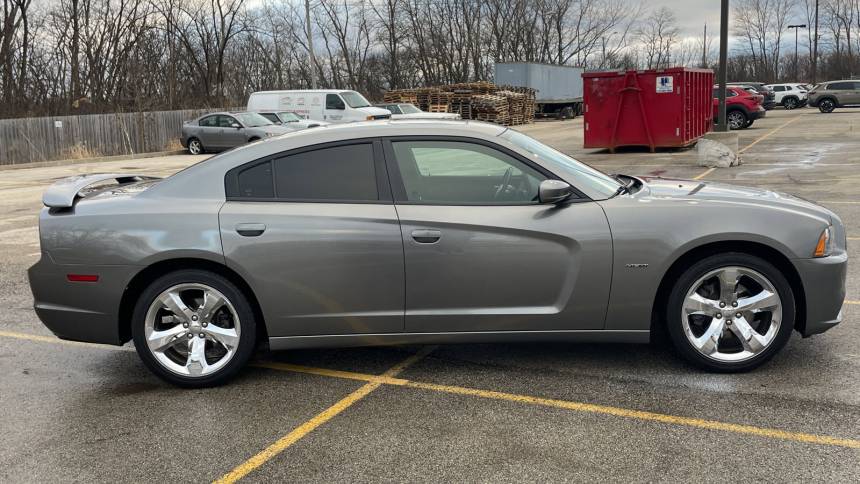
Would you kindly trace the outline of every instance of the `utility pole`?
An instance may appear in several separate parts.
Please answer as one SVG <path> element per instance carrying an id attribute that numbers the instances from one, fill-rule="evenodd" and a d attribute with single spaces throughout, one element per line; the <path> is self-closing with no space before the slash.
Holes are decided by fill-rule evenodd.
<path id="1" fill-rule="evenodd" d="M 704 24 L 703 43 L 702 61 L 701 66 L 703 68 L 707 68 L 707 43 L 708 45 L 707 36 L 707 23 Z"/>
<path id="2" fill-rule="evenodd" d="M 797 24 L 795 25 L 790 25 L 786 28 L 795 30 L 795 48 L 794 71 L 795 71 L 794 76 L 794 82 L 799 82 L 798 59 L 798 32 L 800 28 L 807 28 L 807 24 Z"/>
<path id="3" fill-rule="evenodd" d="M 311 89 L 317 89 L 316 74 L 316 64 L 314 51 L 312 34 L 310 16 L 310 0 L 305 0 L 305 10 L 307 38 L 308 48 L 310 63 L 309 69 L 310 73 Z"/>
<path id="4" fill-rule="evenodd" d="M 819 22 L 819 0 L 816 0 L 815 5 L 815 17 L 814 36 L 813 40 L 814 46 L 812 62 L 812 83 L 814 87 L 817 82 L 817 74 L 818 52 L 818 40 L 819 36 L 818 32 Z"/>
<path id="5" fill-rule="evenodd" d="M 719 87 L 718 99 L 719 101 L 717 131 L 724 132 L 728 131 L 728 126 L 726 116 L 726 95 L 727 73 L 728 26 L 729 16 L 729 0 L 721 0 L 720 46 L 718 79 Z"/>

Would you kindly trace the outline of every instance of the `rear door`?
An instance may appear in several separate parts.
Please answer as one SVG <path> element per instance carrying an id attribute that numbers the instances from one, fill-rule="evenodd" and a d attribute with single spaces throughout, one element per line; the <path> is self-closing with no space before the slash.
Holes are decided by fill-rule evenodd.
<path id="1" fill-rule="evenodd" d="M 538 204 L 537 197 L 539 182 L 554 176 L 512 152 L 473 139 L 421 137 L 417 138 L 395 138 L 386 141 L 386 155 L 403 236 L 406 282 L 406 332 L 451 332 L 592 329 L 603 329 L 609 287 L 612 255 L 609 229 L 604 213 L 597 204 L 584 198 L 562 206 Z"/>
<path id="2" fill-rule="evenodd" d="M 218 124 L 218 115 L 212 115 L 201 119 L 198 123 L 199 125 L 199 130 L 197 135 L 204 147 L 211 148 L 218 148 L 218 135 L 220 131 Z"/>
<path id="3" fill-rule="evenodd" d="M 359 333 L 389 333 L 403 331 L 404 292 L 403 247 L 397 215 L 392 201 L 379 141 L 362 140 L 322 145 L 289 152 L 252 162 L 230 171 L 226 177 L 227 201 L 220 213 L 220 228 L 227 264 L 245 277 L 260 302 L 271 336 L 328 335 Z"/>

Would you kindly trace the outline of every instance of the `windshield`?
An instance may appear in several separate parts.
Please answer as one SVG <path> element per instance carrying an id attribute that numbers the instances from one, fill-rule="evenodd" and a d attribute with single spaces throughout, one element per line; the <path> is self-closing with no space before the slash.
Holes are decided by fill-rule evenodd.
<path id="1" fill-rule="evenodd" d="M 413 105 L 411 104 L 400 104 L 399 106 L 403 114 L 409 114 L 422 113 L 422 111 Z"/>
<path id="2" fill-rule="evenodd" d="M 353 108 L 367 107 L 371 104 L 360 94 L 356 92 L 352 91 L 345 91 L 340 93 L 340 95 L 349 106 Z"/>
<path id="3" fill-rule="evenodd" d="M 579 182 L 602 194 L 607 198 L 614 195 L 622 184 L 610 176 L 572 158 L 528 136 L 513 130 L 508 129 L 499 136 L 509 141 L 532 154 L 534 158 L 546 160 L 565 171 Z"/>
<path id="4" fill-rule="evenodd" d="M 271 121 L 265 117 L 257 113 L 238 113 L 234 115 L 245 127 L 255 127 L 273 125 Z"/>
<path id="5" fill-rule="evenodd" d="M 291 112 L 279 112 L 278 115 L 281 120 L 285 123 L 290 122 L 296 122 L 301 120 L 298 116 Z"/>

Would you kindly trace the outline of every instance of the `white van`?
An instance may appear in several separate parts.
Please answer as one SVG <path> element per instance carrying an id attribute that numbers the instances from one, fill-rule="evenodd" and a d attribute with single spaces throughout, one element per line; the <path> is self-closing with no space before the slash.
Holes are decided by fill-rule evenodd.
<path id="1" fill-rule="evenodd" d="M 289 111 L 307 119 L 337 123 L 385 119 L 389 119 L 391 115 L 390 111 L 372 106 L 362 95 L 354 91 L 344 90 L 283 90 L 281 91 L 267 91 L 255 92 L 250 95 L 247 107 L 247 111 L 266 111 L 270 110 Z"/>

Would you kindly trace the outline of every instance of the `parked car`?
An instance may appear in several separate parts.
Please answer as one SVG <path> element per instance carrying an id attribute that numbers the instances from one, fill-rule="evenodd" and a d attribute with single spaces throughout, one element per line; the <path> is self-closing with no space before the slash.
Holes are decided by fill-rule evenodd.
<path id="1" fill-rule="evenodd" d="M 775 102 L 779 105 L 783 106 L 785 109 L 790 110 L 805 106 L 807 102 L 807 93 L 809 89 L 805 84 L 795 83 L 787 83 L 783 84 L 775 84 L 764 86 L 773 91 L 775 95 Z"/>
<path id="2" fill-rule="evenodd" d="M 860 106 L 860 80 L 842 80 L 838 81 L 830 81 L 818 85 L 808 92 L 808 102 L 810 106 L 819 108 L 822 113 L 831 113 L 838 107 Z"/>
<path id="3" fill-rule="evenodd" d="M 255 92 L 250 95 L 247 106 L 247 111 L 290 111 L 306 119 L 321 120 L 331 123 L 341 123 L 361 121 L 389 119 L 391 115 L 389 111 L 372 106 L 360 93 L 354 91 L 338 90 L 284 90 L 282 91 L 267 91 Z"/>
<path id="4" fill-rule="evenodd" d="M 120 345 L 131 339 L 147 367 L 168 382 L 193 387 L 223 383 L 246 363 L 261 339 L 273 349 L 368 345 L 521 341 L 647 342 L 652 332 L 665 328 L 681 356 L 712 371 L 745 371 L 759 366 L 780 351 L 795 329 L 806 337 L 838 325 L 846 292 L 846 231 L 837 214 L 808 201 L 767 190 L 718 183 L 604 174 L 514 130 L 481 122 L 405 120 L 361 123 L 306 130 L 240 147 L 197 164 L 163 180 L 127 174 L 84 175 L 60 181 L 45 191 L 39 224 L 41 258 L 28 272 L 37 314 L 49 329 L 63 339 Z"/>
<path id="5" fill-rule="evenodd" d="M 455 113 L 434 113 L 423 111 L 412 104 L 406 103 L 387 103 L 383 104 L 377 104 L 374 106 L 390 111 L 392 119 L 460 119 L 460 115 Z"/>
<path id="6" fill-rule="evenodd" d="M 186 121 L 182 127 L 181 145 L 192 154 L 199 154 L 209 151 L 219 151 L 262 139 L 294 131 L 288 128 L 276 125 L 266 118 L 257 113 L 249 112 L 218 112 L 204 115 L 192 121 Z"/>
<path id="7" fill-rule="evenodd" d="M 727 86 L 744 86 L 751 87 L 764 96 L 764 100 L 762 105 L 765 110 L 770 110 L 776 106 L 775 93 L 766 87 L 765 83 L 759 82 L 730 82 Z"/>
<path id="8" fill-rule="evenodd" d="M 735 130 L 749 128 L 756 120 L 766 116 L 766 112 L 761 103 L 761 95 L 751 93 L 737 86 L 730 86 L 726 88 L 726 112 L 727 123 L 730 129 Z M 718 122 L 719 112 L 719 88 L 715 86 L 713 93 L 714 98 L 713 102 L 714 122 Z"/>
<path id="9" fill-rule="evenodd" d="M 330 123 L 301 118 L 294 113 L 285 111 L 260 111 L 259 114 L 265 117 L 275 124 L 283 126 L 294 130 L 298 130 L 322 126 L 330 124 Z"/>

